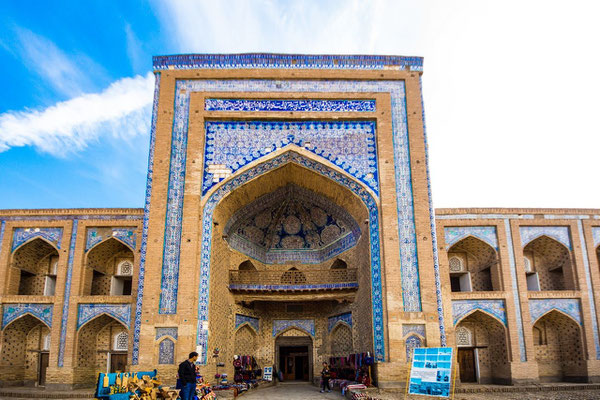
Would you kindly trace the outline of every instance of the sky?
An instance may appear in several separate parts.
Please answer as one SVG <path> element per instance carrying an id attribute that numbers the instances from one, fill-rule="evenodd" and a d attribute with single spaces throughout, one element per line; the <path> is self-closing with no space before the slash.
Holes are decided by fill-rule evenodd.
<path id="1" fill-rule="evenodd" d="M 0 2 L 0 60 L 3 93 L 0 97 L 0 208 L 143 207 L 146 178 L 153 87 L 152 56 L 182 53 L 220 53 L 265 52 L 321 54 L 386 54 L 425 57 L 423 84 L 434 207 L 545 207 L 600 208 L 600 186 L 595 179 L 600 145 L 600 35 L 600 1 L 475 0 L 371 1 L 347 0 L 130 1 L 102 0 L 49 2 L 8 0 Z"/>

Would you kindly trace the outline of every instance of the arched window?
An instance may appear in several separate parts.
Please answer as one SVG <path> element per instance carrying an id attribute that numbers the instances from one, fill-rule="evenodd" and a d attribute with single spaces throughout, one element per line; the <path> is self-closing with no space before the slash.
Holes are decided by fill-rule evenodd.
<path id="1" fill-rule="evenodd" d="M 467 328 L 463 326 L 460 326 L 456 328 L 456 343 L 458 347 L 469 347 L 473 346 L 472 332 Z"/>
<path id="2" fill-rule="evenodd" d="M 301 284 L 306 283 L 306 276 L 300 271 L 297 268 L 293 267 L 288 270 L 284 272 L 281 278 L 281 283 L 284 284 Z"/>
<path id="3" fill-rule="evenodd" d="M 174 356 L 175 344 L 171 339 L 167 338 L 160 342 L 159 347 L 159 357 L 158 364 L 174 364 Z"/>
<path id="4" fill-rule="evenodd" d="M 331 266 L 331 269 L 347 269 L 347 263 L 344 261 L 340 259 L 336 259 Z"/>
<path id="5" fill-rule="evenodd" d="M 113 348 L 114 351 L 127 351 L 128 349 L 128 333 L 124 331 L 120 333 L 119 333 L 114 337 Z"/>
<path id="6" fill-rule="evenodd" d="M 423 343 L 420 337 L 419 337 L 415 335 L 412 335 L 407 338 L 405 342 L 406 348 L 406 354 L 407 360 L 409 363 L 412 359 L 413 353 L 414 353 L 414 349 L 417 348 L 423 347 Z"/>

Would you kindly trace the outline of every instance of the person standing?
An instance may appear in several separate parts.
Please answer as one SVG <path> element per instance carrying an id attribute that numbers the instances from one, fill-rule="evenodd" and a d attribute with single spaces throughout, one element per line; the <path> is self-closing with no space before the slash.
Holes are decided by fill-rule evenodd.
<path id="1" fill-rule="evenodd" d="M 179 366 L 178 372 L 179 378 L 181 382 L 182 388 L 180 394 L 181 400 L 192 400 L 195 394 L 196 382 L 196 370 L 195 363 L 198 358 L 198 352 L 191 352 L 188 359 L 182 362 Z"/>
<path id="2" fill-rule="evenodd" d="M 322 380 L 321 384 L 321 388 L 320 392 L 322 393 L 326 390 L 328 391 L 326 392 L 331 392 L 331 389 L 329 385 L 329 380 L 331 375 L 329 367 L 327 363 L 328 362 L 323 362 L 323 368 L 321 372 L 321 380 Z"/>

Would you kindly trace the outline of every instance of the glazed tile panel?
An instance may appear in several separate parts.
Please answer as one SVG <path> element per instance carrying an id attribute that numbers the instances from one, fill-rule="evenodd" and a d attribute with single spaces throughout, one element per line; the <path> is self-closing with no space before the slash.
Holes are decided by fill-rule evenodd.
<path id="1" fill-rule="evenodd" d="M 496 229 L 494 226 L 465 226 L 463 227 L 445 227 L 444 232 L 447 249 L 461 240 L 469 236 L 472 236 L 482 240 L 498 251 L 498 243 Z"/>
<path id="2" fill-rule="evenodd" d="M 426 333 L 425 326 L 424 324 L 403 324 L 402 327 L 402 331 L 403 337 L 405 337 L 410 334 L 416 334 L 424 338 L 426 337 Z"/>
<path id="3" fill-rule="evenodd" d="M 272 335 L 274 337 L 280 333 L 290 328 L 298 328 L 308 333 L 314 337 L 315 333 L 315 324 L 314 320 L 273 320 L 273 324 Z"/>
<path id="4" fill-rule="evenodd" d="M 24 243 L 34 238 L 39 237 L 44 239 L 52 243 L 59 249 L 61 245 L 62 233 L 63 232 L 62 228 L 15 228 L 13 235 L 12 252 Z"/>
<path id="5" fill-rule="evenodd" d="M 175 339 L 179 338 L 178 337 L 178 328 L 176 327 L 157 327 L 156 330 L 155 340 L 158 340 L 165 336 L 169 336 Z"/>
<path id="6" fill-rule="evenodd" d="M 310 100 L 304 99 L 280 100 L 260 99 L 230 99 L 210 98 L 205 100 L 205 110 L 210 111 L 270 111 L 274 112 L 281 111 L 297 111 L 320 112 L 372 112 L 376 111 L 376 104 L 375 100 L 324 100 L 314 99 Z"/>
<path id="7" fill-rule="evenodd" d="M 506 327 L 507 323 L 507 320 L 504 300 L 453 300 L 452 305 L 453 317 L 455 325 L 463 318 L 476 310 L 480 310 L 492 315 L 502 322 Z"/>
<path id="8" fill-rule="evenodd" d="M 86 323 L 100 315 L 105 314 L 113 317 L 124 324 L 128 328 L 130 327 L 131 317 L 131 304 L 79 304 L 77 323 L 77 329 L 81 328 Z"/>
<path id="9" fill-rule="evenodd" d="M 529 304 L 531 319 L 533 325 L 538 319 L 551 310 L 558 310 L 570 316 L 581 325 L 582 324 L 580 304 L 579 299 L 530 299 Z"/>
<path id="10" fill-rule="evenodd" d="M 2 321 L 2 330 L 9 324 L 24 315 L 29 314 L 37 318 L 49 327 L 51 328 L 52 324 L 53 306 L 52 304 L 3 304 Z"/>
<path id="11" fill-rule="evenodd" d="M 372 92 L 389 93 L 391 98 L 394 158 L 399 230 L 403 304 L 404 311 L 415 312 L 421 311 L 421 305 L 415 232 L 408 135 L 406 117 L 405 90 L 403 81 L 336 81 L 308 80 L 296 81 L 250 80 L 190 80 L 178 81 L 176 86 L 175 109 L 171 142 L 172 146 L 171 153 L 165 229 L 165 240 L 159 314 L 175 314 L 177 305 L 177 285 L 179 273 L 179 251 L 181 240 L 181 227 L 183 204 L 184 185 L 190 93 L 215 91 L 222 92 Z"/>
<path id="12" fill-rule="evenodd" d="M 69 313 L 70 301 L 70 293 L 72 278 L 76 242 L 78 227 L 78 221 L 76 218 L 72 223 L 72 229 L 69 247 L 69 251 L 67 267 L 67 273 L 64 292 L 64 300 L 61 321 L 61 328 L 59 345 L 58 364 L 59 367 L 63 367 L 64 363 L 64 357 L 67 335 L 67 325 Z"/>
<path id="13" fill-rule="evenodd" d="M 240 314 L 236 314 L 235 317 L 235 329 L 236 329 L 241 326 L 241 325 L 246 324 L 250 325 L 255 331 L 257 334 L 259 331 L 259 318 L 257 318 Z"/>
<path id="14" fill-rule="evenodd" d="M 569 228 L 565 226 L 564 227 L 556 226 L 520 226 L 521 244 L 524 248 L 529 243 L 541 236 L 546 236 L 555 239 L 564 245 L 570 250 L 572 249 Z"/>
<path id="15" fill-rule="evenodd" d="M 123 242 L 133 249 L 136 250 L 137 235 L 135 227 L 128 227 L 100 228 L 95 227 L 93 228 L 88 228 L 86 238 L 86 252 L 88 251 L 97 244 L 111 237 L 113 237 Z"/>
<path id="16" fill-rule="evenodd" d="M 346 313 L 331 317 L 328 318 L 328 331 L 331 332 L 335 326 L 339 321 L 345 322 L 348 326 L 352 327 L 353 325 L 352 318 L 352 314 L 353 313 L 349 312 L 347 313 Z"/>
<path id="17" fill-rule="evenodd" d="M 333 163 L 361 181 L 379 195 L 375 130 L 375 121 L 338 121 L 334 122 L 324 121 L 207 121 L 206 126 L 205 165 L 202 191 L 203 195 L 222 179 L 216 179 L 210 172 L 210 165 L 220 165 L 230 170 L 232 174 L 244 166 L 273 152 L 290 145 L 297 145 Z"/>

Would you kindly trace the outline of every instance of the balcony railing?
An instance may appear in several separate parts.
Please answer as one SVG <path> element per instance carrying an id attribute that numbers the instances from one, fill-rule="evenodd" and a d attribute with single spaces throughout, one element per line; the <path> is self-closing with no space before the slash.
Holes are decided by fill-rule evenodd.
<path id="1" fill-rule="evenodd" d="M 353 290 L 358 288 L 357 269 L 329 269 L 325 270 L 306 270 L 302 271 L 296 270 L 281 271 L 229 270 L 229 289 L 233 291 L 296 291 L 327 290 Z"/>

